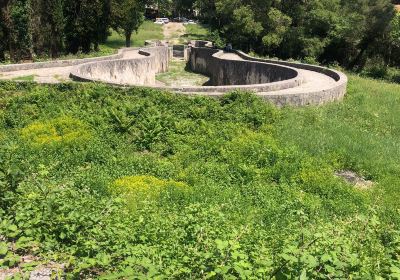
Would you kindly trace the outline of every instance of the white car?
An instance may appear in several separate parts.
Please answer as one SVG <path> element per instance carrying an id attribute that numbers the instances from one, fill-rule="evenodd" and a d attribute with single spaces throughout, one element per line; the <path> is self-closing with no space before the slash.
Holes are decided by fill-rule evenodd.
<path id="1" fill-rule="evenodd" d="M 156 22 L 161 21 L 165 22 L 164 23 L 164 24 L 168 24 L 169 23 L 169 19 L 167 18 L 156 18 Z"/>
<path id="2" fill-rule="evenodd" d="M 187 20 L 189 21 L 184 22 L 185 25 L 190 24 L 196 24 L 196 22 L 192 20 Z"/>
<path id="3" fill-rule="evenodd" d="M 158 19 L 153 23 L 157 24 L 164 25 L 165 23 L 163 20 L 159 19 Z"/>

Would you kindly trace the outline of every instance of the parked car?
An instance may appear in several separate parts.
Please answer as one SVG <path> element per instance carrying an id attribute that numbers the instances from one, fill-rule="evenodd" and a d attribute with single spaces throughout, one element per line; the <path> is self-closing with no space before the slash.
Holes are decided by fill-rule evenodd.
<path id="1" fill-rule="evenodd" d="M 166 23 L 164 21 L 160 19 L 155 19 L 157 20 L 153 23 L 163 25 Z"/>
<path id="2" fill-rule="evenodd" d="M 177 17 L 172 20 L 175 22 L 186 22 L 188 19 L 184 17 Z"/>
<path id="3" fill-rule="evenodd" d="M 164 21 L 165 24 L 168 24 L 169 23 L 169 19 L 167 18 L 159 18 Z"/>
<path id="4" fill-rule="evenodd" d="M 183 24 L 187 25 L 188 24 L 198 24 L 193 20 L 189 20 L 183 23 Z"/>

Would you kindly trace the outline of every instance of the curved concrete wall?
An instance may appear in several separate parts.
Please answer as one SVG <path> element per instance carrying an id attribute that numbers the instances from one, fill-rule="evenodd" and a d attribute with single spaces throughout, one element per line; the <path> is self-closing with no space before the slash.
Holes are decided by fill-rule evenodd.
<path id="1" fill-rule="evenodd" d="M 168 47 L 162 46 L 147 48 L 144 50 L 140 50 L 139 53 L 144 57 L 140 57 L 128 59 L 110 60 L 97 62 L 85 63 L 74 68 L 70 75 L 72 79 L 80 81 L 91 81 L 104 82 L 117 85 L 154 85 L 156 73 L 164 72 L 168 70 L 169 55 L 169 51 Z"/>
<path id="2" fill-rule="evenodd" d="M 342 100 L 347 90 L 348 77 L 344 73 L 320 66 L 300 63 L 266 59 L 254 58 L 240 51 L 234 51 L 242 58 L 251 61 L 260 61 L 282 65 L 314 72 L 325 75 L 333 79 L 335 83 L 327 88 L 323 88 L 313 87 L 303 91 L 291 93 L 282 93 L 278 95 L 266 94 L 261 97 L 272 102 L 280 106 L 287 104 L 290 104 L 298 106 L 311 105 L 321 105 L 330 102 Z"/>
<path id="3" fill-rule="evenodd" d="M 237 85 L 250 85 L 271 83 L 276 82 L 298 78 L 299 74 L 296 69 L 289 67 L 263 62 L 258 62 L 246 60 L 233 60 L 219 58 L 224 53 L 219 50 L 207 48 L 192 48 L 190 52 L 189 64 L 192 70 L 195 72 L 201 73 L 210 77 L 209 84 L 214 86 Z"/>
<path id="4" fill-rule="evenodd" d="M 126 51 L 129 51 L 138 48 L 124 48 L 119 50 L 117 54 L 108 56 L 90 58 L 78 59 L 64 60 L 60 60 L 44 62 L 24 63 L 18 64 L 4 65 L 0 66 L 0 72 L 7 72 L 25 70 L 61 67 L 72 66 L 92 62 L 97 62 L 101 61 L 117 59 L 121 59 Z"/>
<path id="5" fill-rule="evenodd" d="M 189 51 L 189 65 L 193 71 L 204 74 L 210 77 L 209 83 L 213 86 L 173 87 L 155 86 L 155 74 L 166 71 L 168 67 L 168 62 L 171 52 L 168 47 L 156 47 L 141 49 L 140 53 L 144 56 L 127 59 L 112 60 L 81 64 L 72 70 L 71 77 L 75 80 L 104 82 L 114 85 L 142 85 L 189 95 L 205 95 L 215 97 L 219 97 L 232 90 L 243 90 L 256 92 L 257 95 L 279 106 L 290 105 L 298 106 L 309 105 L 320 105 L 325 103 L 342 99 L 346 92 L 347 78 L 343 73 L 319 66 L 281 61 L 262 59 L 251 57 L 239 51 L 234 51 L 234 56 L 225 55 L 223 51 L 211 48 L 212 44 L 206 41 L 194 41 Z M 310 75 L 314 77 L 310 83 Z"/>

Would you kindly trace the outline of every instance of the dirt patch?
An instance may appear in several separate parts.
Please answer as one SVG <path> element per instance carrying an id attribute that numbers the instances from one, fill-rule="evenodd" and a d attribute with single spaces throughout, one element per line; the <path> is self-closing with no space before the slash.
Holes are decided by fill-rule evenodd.
<path id="1" fill-rule="evenodd" d="M 163 26 L 163 31 L 164 39 L 170 43 L 171 45 L 174 44 L 179 44 L 179 39 L 181 36 L 185 34 L 186 30 L 185 26 L 181 23 L 172 22 L 164 25 Z"/>
<path id="2" fill-rule="evenodd" d="M 22 258 L 23 262 L 21 262 L 20 266 L 14 268 L 4 269 L 0 269 L 0 280 L 11 279 L 18 279 L 41 280 L 64 279 L 64 274 L 65 268 L 63 264 L 59 264 L 51 262 L 44 265 L 39 265 L 31 270 L 32 271 L 28 271 L 22 266 L 37 261 L 34 257 L 27 256 Z"/>
<path id="3" fill-rule="evenodd" d="M 352 171 L 346 170 L 342 171 L 339 171 L 335 173 L 335 175 L 343 179 L 349 183 L 355 186 L 356 188 L 364 190 L 372 188 L 374 184 L 374 182 L 367 180 L 361 176 L 356 173 Z"/>

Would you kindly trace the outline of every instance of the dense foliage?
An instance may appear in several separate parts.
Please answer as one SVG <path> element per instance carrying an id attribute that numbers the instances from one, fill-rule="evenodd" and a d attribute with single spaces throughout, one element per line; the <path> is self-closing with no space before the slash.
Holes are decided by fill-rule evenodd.
<path id="1" fill-rule="evenodd" d="M 400 169 L 399 86 L 353 78 L 345 103 L 329 105 L 323 108 L 278 109 L 249 94 L 233 93 L 219 100 L 202 97 L 191 98 L 145 89 L 119 89 L 98 85 L 67 84 L 52 86 L 28 84 L 2 83 L 0 89 L 0 268 L 21 266 L 23 271 L 51 260 L 64 265 L 70 277 L 80 279 L 92 276 L 100 276 L 106 279 L 128 278 L 143 279 L 157 278 L 200 279 L 294 279 L 382 279 L 398 279 L 400 275 L 400 242 L 399 175 Z M 375 182 L 371 189 L 361 190 L 335 176 L 334 171 L 352 170 Z M 38 258 L 33 264 L 23 266 L 21 256 L 32 255 Z"/>
<path id="2" fill-rule="evenodd" d="M 112 11 L 111 9 L 112 20 L 112 24 L 115 30 L 122 30 L 125 37 L 125 46 L 130 48 L 131 44 L 131 36 L 134 31 L 136 32 L 142 23 L 144 19 L 144 1 L 132 0 L 122 0 L 124 1 L 116 0 L 112 0 L 111 2 Z"/>
<path id="3" fill-rule="evenodd" d="M 252 50 L 260 54 L 286 59 L 290 58 L 306 60 L 310 62 L 337 63 L 351 69 L 363 69 L 369 63 L 374 65 L 378 62 L 382 65 L 381 69 L 390 66 L 400 66 L 400 47 L 391 40 L 390 34 L 399 33 L 398 18 L 394 20 L 395 14 L 394 7 L 390 0 L 356 0 L 352 1 L 342 0 L 314 0 L 308 1 L 286 0 L 251 1 L 245 0 L 197 0 L 196 5 L 200 11 L 203 18 L 209 22 L 216 33 L 223 41 L 233 43 L 234 47 L 248 51 Z"/>
<path id="4" fill-rule="evenodd" d="M 97 51 L 100 43 L 105 42 L 109 34 L 110 26 L 117 30 L 122 30 L 126 37 L 138 29 L 143 20 L 145 2 L 137 0 L 114 1 L 108 0 L 24 0 L 5 0 L 0 2 L 0 61 L 4 61 L 7 54 L 12 61 L 30 60 L 36 56 L 44 56 L 57 57 L 63 53 L 71 53 L 75 54 L 79 52 L 87 53 L 93 50 Z"/>

